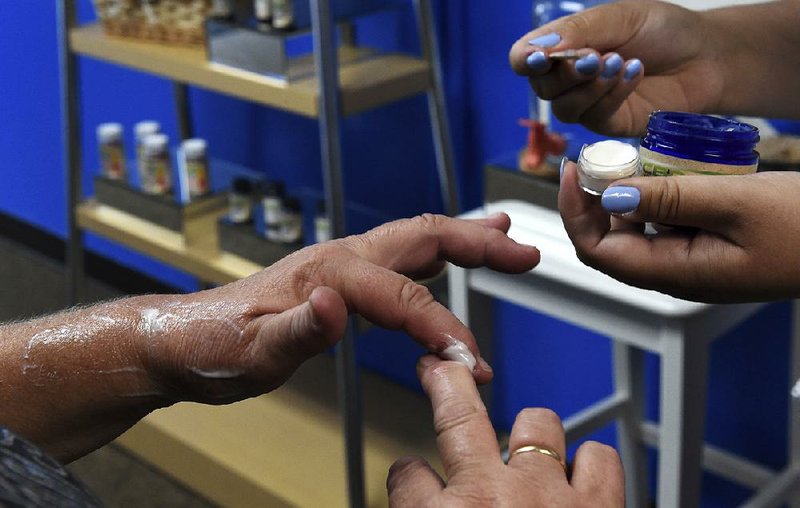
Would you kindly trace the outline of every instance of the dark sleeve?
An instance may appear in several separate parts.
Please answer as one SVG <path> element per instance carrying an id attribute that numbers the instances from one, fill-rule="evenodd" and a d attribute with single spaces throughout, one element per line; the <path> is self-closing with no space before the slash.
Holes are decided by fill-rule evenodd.
<path id="1" fill-rule="evenodd" d="M 32 444 L 16 436 L 7 429 L 0 427 L 0 507 L 17 508 L 62 507 L 66 508 L 79 507 L 101 507 L 99 501 L 75 478 L 59 463 Z"/>

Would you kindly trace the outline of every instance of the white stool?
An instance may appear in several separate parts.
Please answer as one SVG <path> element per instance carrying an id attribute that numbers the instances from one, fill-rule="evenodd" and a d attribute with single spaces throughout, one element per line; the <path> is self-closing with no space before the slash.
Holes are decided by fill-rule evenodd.
<path id="1" fill-rule="evenodd" d="M 630 287 L 582 264 L 577 258 L 556 211 L 517 201 L 500 201 L 464 214 L 463 218 L 477 218 L 501 211 L 511 216 L 512 226 L 508 234 L 518 242 L 537 246 L 542 253 L 542 262 L 534 270 L 521 275 L 500 274 L 485 268 L 469 270 L 453 266 L 448 267 L 450 309 L 475 332 L 483 348 L 490 349 L 491 309 L 486 300 L 490 297 L 501 299 L 605 335 L 612 340 L 615 389 L 613 394 L 565 420 L 564 425 L 569 442 L 617 419 L 618 443 L 626 474 L 627 505 L 633 507 L 647 506 L 648 501 L 645 444 L 659 447 L 657 505 L 661 508 L 698 506 L 702 467 L 749 487 L 761 490 L 748 506 L 770 506 L 790 493 L 795 480 L 800 477 L 800 427 L 790 424 L 791 437 L 790 467 L 779 473 L 704 443 L 704 431 L 709 343 L 750 316 L 765 304 L 710 305 L 679 300 L 660 293 Z M 661 356 L 660 425 L 644 421 L 643 351 L 656 353 Z M 797 327 L 793 327 L 792 347 L 795 355 L 800 351 Z M 790 413 L 798 415 L 792 422 L 800 422 L 797 403 L 793 403 Z M 793 381 L 800 374 L 793 368 Z"/>

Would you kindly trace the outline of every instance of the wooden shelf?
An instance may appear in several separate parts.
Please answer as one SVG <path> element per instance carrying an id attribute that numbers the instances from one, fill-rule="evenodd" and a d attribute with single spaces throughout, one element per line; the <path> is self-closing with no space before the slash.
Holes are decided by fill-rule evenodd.
<path id="1" fill-rule="evenodd" d="M 70 31 L 70 44 L 73 52 L 135 69 L 181 82 L 198 86 L 272 107 L 315 118 L 319 115 L 317 78 L 310 77 L 288 82 L 209 63 L 202 48 L 182 47 L 108 36 L 98 24 L 90 24 Z M 397 100 L 424 92 L 429 86 L 429 66 L 424 60 L 402 55 L 389 54 L 375 56 L 340 66 L 341 107 L 345 115 L 359 113 Z"/>
<path id="2" fill-rule="evenodd" d="M 84 229 L 93 232 L 190 273 L 207 282 L 221 285 L 246 277 L 261 270 L 263 266 L 229 253 L 218 251 L 216 233 L 209 233 L 203 243 L 187 246 L 182 236 L 176 232 L 109 206 L 92 201 L 88 201 L 78 206 L 76 213 L 79 226 Z"/>
<path id="3" fill-rule="evenodd" d="M 208 406 L 184 403 L 154 412 L 118 439 L 119 444 L 222 506 L 243 507 L 308 506 L 347 507 L 345 460 L 340 420 L 335 404 L 334 362 L 331 357 L 323 355 L 304 364 L 285 386 L 269 394 L 227 406 Z M 398 457 L 411 454 L 424 456 L 440 471 L 430 406 L 424 397 L 396 385 L 376 375 L 363 373 L 366 495 L 368 507 L 387 505 L 385 482 L 389 467 Z"/>

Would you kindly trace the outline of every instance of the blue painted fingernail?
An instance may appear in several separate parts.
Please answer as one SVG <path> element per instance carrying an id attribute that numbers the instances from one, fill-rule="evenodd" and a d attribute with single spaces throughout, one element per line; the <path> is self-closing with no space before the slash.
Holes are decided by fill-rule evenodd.
<path id="1" fill-rule="evenodd" d="M 547 63 L 547 59 L 544 53 L 540 51 L 536 51 L 527 57 L 526 62 L 529 69 L 536 71 L 542 70 L 546 67 Z"/>
<path id="2" fill-rule="evenodd" d="M 567 158 L 566 156 L 562 158 L 560 165 L 560 181 L 563 177 L 563 174 L 566 163 L 568 160 L 568 156 Z"/>
<path id="3" fill-rule="evenodd" d="M 528 44 L 532 46 L 536 46 L 544 48 L 548 48 L 554 46 L 560 42 L 562 37 L 557 33 L 550 33 L 540 36 L 529 41 Z"/>
<path id="4" fill-rule="evenodd" d="M 620 70 L 624 62 L 623 58 L 618 54 L 614 53 L 614 54 L 605 60 L 604 67 L 601 76 L 606 79 L 609 79 L 615 76 Z"/>
<path id="5" fill-rule="evenodd" d="M 580 73 L 586 75 L 590 75 L 596 72 L 599 67 L 600 61 L 598 56 L 594 54 L 590 54 L 579 59 L 575 63 L 575 69 Z"/>
<path id="6" fill-rule="evenodd" d="M 642 69 L 642 65 L 641 61 L 637 59 L 633 59 L 626 64 L 624 74 L 624 79 L 627 81 L 631 81 L 640 73 Z"/>
<path id="7" fill-rule="evenodd" d="M 619 214 L 631 213 L 637 209 L 640 203 L 640 192 L 636 187 L 618 186 L 614 186 L 606 189 L 603 193 L 601 199 L 601 204 L 604 209 L 610 213 Z"/>

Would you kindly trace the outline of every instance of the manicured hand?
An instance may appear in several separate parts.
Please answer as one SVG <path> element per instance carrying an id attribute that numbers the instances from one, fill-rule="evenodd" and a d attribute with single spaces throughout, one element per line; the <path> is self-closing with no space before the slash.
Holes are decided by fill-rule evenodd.
<path id="1" fill-rule="evenodd" d="M 732 302 L 795 298 L 800 294 L 800 267 L 796 261 L 800 246 L 800 210 L 795 199 L 800 189 L 800 174 L 792 172 L 761 173 L 744 176 L 697 176 L 643 177 L 619 181 L 605 191 L 601 198 L 588 195 L 578 186 L 575 164 L 566 163 L 558 199 L 563 222 L 579 257 L 583 262 L 623 282 L 636 286 L 660 291 L 680 298 L 709 302 Z M 654 236 L 643 234 L 644 222 L 659 223 L 660 232 Z"/>
<path id="2" fill-rule="evenodd" d="M 476 222 L 429 215 L 389 223 L 366 233 L 302 249 L 249 278 L 216 289 L 168 299 L 142 311 L 143 349 L 148 369 L 168 398 L 224 403 L 272 390 L 284 382 L 304 360 L 329 348 L 342 337 L 348 313 L 357 313 L 379 326 L 403 330 L 429 351 L 451 353 L 468 363 L 477 382 L 488 382 L 492 376 L 491 368 L 481 358 L 473 334 L 446 308 L 436 301 L 427 288 L 413 281 L 437 275 L 448 261 L 467 267 L 485 266 L 512 273 L 528 271 L 540 261 L 536 248 L 517 244 L 506 235 L 510 222 L 505 214 Z"/>
<path id="3" fill-rule="evenodd" d="M 629 0 L 596 7 L 556 20 L 521 37 L 511 48 L 509 59 L 514 72 L 529 78 L 530 84 L 538 97 L 552 101 L 552 110 L 556 117 L 570 123 L 579 122 L 591 129 L 608 135 L 629 136 L 641 134 L 645 130 L 648 114 L 657 109 L 688 111 L 707 111 L 718 103 L 723 75 L 720 71 L 712 33 L 701 14 L 667 3 L 637 0 Z M 577 50 L 580 59 L 555 62 L 548 54 L 569 49 Z"/>
<path id="4" fill-rule="evenodd" d="M 509 449 L 522 451 L 512 455 L 507 465 L 503 463 L 495 434 L 470 372 L 460 364 L 442 360 L 432 355 L 425 355 L 418 364 L 418 374 L 425 390 L 432 401 L 438 445 L 445 471 L 446 482 L 420 457 L 406 457 L 395 462 L 388 475 L 387 484 L 390 506 L 415 508 L 441 506 L 485 507 L 490 506 L 519 507 L 562 507 L 591 506 L 600 508 L 624 506 L 624 484 L 622 467 L 617 453 L 611 448 L 595 442 L 586 442 L 577 450 L 570 479 L 561 460 L 565 455 L 565 435 L 557 414 L 545 409 L 526 409 L 519 413 L 512 429 Z M 546 452 L 530 451 L 530 444 Z"/>

